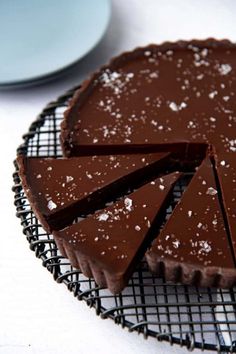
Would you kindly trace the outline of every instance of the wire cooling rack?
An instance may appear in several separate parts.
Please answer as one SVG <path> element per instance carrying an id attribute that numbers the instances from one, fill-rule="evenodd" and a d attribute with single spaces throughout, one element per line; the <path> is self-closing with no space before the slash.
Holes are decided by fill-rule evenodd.
<path id="1" fill-rule="evenodd" d="M 42 260 L 42 264 L 52 273 L 55 280 L 60 283 L 64 283 L 71 292 L 80 300 L 84 300 L 90 307 L 94 307 L 97 314 L 104 318 L 111 318 L 116 323 L 133 331 L 143 333 L 144 337 L 156 337 L 158 341 L 164 340 L 184 346 L 191 350 L 197 348 L 214 350 L 220 353 L 228 352 L 236 353 L 236 289 L 222 290 L 167 284 L 164 279 L 153 276 L 148 270 L 145 260 L 138 266 L 125 290 L 119 295 L 115 296 L 105 289 L 99 288 L 94 281 L 83 276 L 80 271 L 72 268 L 68 260 L 61 256 L 51 235 L 47 234 L 40 225 L 29 204 L 22 189 L 16 167 L 13 176 L 14 180 L 15 206 L 23 228 L 23 232 L 36 256 Z M 23 136 L 24 141 L 17 151 L 30 156 L 43 156 L 60 157 L 62 153 L 59 141 L 60 123 L 63 118 L 63 113 L 76 88 L 67 92 L 56 101 L 49 104 L 31 125 L 28 133 Z M 167 210 L 167 215 L 171 213 L 174 204 L 180 198 L 185 186 L 178 184 L 174 191 L 173 205 Z"/>

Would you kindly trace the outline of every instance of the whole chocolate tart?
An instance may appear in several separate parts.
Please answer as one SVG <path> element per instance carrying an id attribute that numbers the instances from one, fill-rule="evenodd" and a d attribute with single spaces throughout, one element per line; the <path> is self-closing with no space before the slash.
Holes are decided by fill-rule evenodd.
<path id="1" fill-rule="evenodd" d="M 222 196 L 225 214 L 232 243 L 236 253 L 236 114 L 236 45 L 226 40 L 219 41 L 212 39 L 200 41 L 181 41 L 174 43 L 165 43 L 161 45 L 152 45 L 125 53 L 114 59 L 84 83 L 73 99 L 62 124 L 61 140 L 65 156 L 71 156 L 94 151 L 101 153 L 120 151 L 127 153 L 131 151 L 172 151 L 176 159 L 185 166 L 190 162 L 197 165 L 205 156 L 206 150 L 210 153 L 214 161 L 217 181 L 217 189 Z"/>
<path id="2" fill-rule="evenodd" d="M 80 269 L 86 277 L 93 277 L 98 285 L 106 287 L 113 293 L 119 293 L 126 285 L 137 263 L 141 259 L 150 243 L 153 232 L 153 227 L 156 228 L 165 215 L 166 203 L 171 194 L 172 188 L 181 175 L 177 172 L 172 174 L 166 175 L 147 184 L 113 204 L 87 218 L 60 231 L 54 231 L 53 236 L 62 254 L 68 258 L 73 266 Z"/>
<path id="3" fill-rule="evenodd" d="M 142 185 L 146 181 L 151 180 L 153 176 L 157 176 L 160 171 L 170 166 L 169 158 L 170 154 L 161 152 L 150 154 L 116 155 L 100 156 L 90 156 L 70 158 L 62 158 L 58 159 L 52 158 L 42 158 L 26 157 L 22 155 L 17 157 L 17 162 L 19 169 L 19 174 L 24 189 L 32 208 L 42 224 L 47 231 L 58 230 L 70 224 L 75 218 L 89 213 L 101 207 L 104 207 L 106 202 L 113 200 L 121 193 L 123 193 L 131 186 L 136 187 L 141 181 Z"/>
<path id="4" fill-rule="evenodd" d="M 229 287 L 233 285 L 236 281 L 235 260 L 225 227 L 215 179 L 213 167 L 209 158 L 206 158 L 201 164 L 176 207 L 160 233 L 154 242 L 151 248 L 146 254 L 146 258 L 150 268 L 155 273 L 164 276 L 167 280 L 171 280 L 175 282 L 182 282 L 186 284 L 193 284 L 201 286 L 212 286 Z"/>
<path id="5" fill-rule="evenodd" d="M 209 39 L 202 41 L 182 41 L 149 46 L 125 53 L 114 59 L 85 82 L 72 99 L 61 126 L 61 143 L 65 159 L 51 159 L 18 157 L 19 172 L 24 189 L 34 211 L 47 231 L 52 231 L 62 254 L 70 259 L 72 264 L 88 276 L 93 276 L 99 285 L 108 287 L 115 294 L 125 286 L 134 267 L 156 237 L 146 256 L 150 269 L 154 272 L 165 276 L 166 280 L 204 286 L 230 287 L 236 283 L 236 82 L 236 45 L 226 40 Z M 164 208 L 179 174 L 167 174 L 177 170 L 193 172 L 193 177 L 169 219 L 164 221 Z M 78 216 L 87 216 L 82 222 L 72 224 Z M 158 177 L 154 184 L 147 183 Z"/>

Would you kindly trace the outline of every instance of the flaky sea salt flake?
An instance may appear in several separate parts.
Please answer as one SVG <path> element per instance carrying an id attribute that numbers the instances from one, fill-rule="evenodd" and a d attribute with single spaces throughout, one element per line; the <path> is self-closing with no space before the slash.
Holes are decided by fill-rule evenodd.
<path id="1" fill-rule="evenodd" d="M 109 217 L 109 215 L 105 213 L 103 213 L 99 215 L 98 220 L 101 221 L 107 221 L 107 220 Z"/>
<path id="2" fill-rule="evenodd" d="M 87 172 L 89 171 L 86 171 L 86 176 L 90 179 L 92 179 L 92 175 Z"/>
<path id="3" fill-rule="evenodd" d="M 215 122 L 216 120 L 216 118 L 215 117 L 211 117 L 208 119 L 212 122 Z"/>
<path id="4" fill-rule="evenodd" d="M 47 205 L 49 210 L 52 210 L 57 208 L 57 205 L 51 200 L 49 200 L 48 205 Z"/>
<path id="5" fill-rule="evenodd" d="M 212 222 L 212 223 L 215 227 L 217 224 L 217 219 L 214 219 Z"/>
<path id="6" fill-rule="evenodd" d="M 191 217 L 192 215 L 192 210 L 189 210 L 188 213 L 188 217 Z"/>
<path id="7" fill-rule="evenodd" d="M 74 180 L 75 179 L 71 176 L 66 176 L 66 183 L 68 183 Z"/>
<path id="8" fill-rule="evenodd" d="M 176 111 L 177 112 L 178 111 L 178 107 L 176 103 L 175 102 L 171 102 L 169 105 L 169 107 L 172 111 Z"/>
<path id="9" fill-rule="evenodd" d="M 212 187 L 209 187 L 207 190 L 206 194 L 214 196 L 215 195 L 218 193 L 216 189 Z"/>
<path id="10" fill-rule="evenodd" d="M 179 248 L 180 244 L 180 241 L 178 240 L 172 242 L 174 248 L 177 248 L 175 249 Z"/>
<path id="11" fill-rule="evenodd" d="M 128 198 L 125 198 L 124 201 L 125 207 L 127 211 L 128 209 L 129 213 L 132 209 L 132 199 Z"/>
<path id="12" fill-rule="evenodd" d="M 227 75 L 232 69 L 232 67 L 228 64 L 222 64 L 220 65 L 218 70 L 221 75 Z"/>
<path id="13" fill-rule="evenodd" d="M 210 99 L 214 99 L 214 97 L 219 93 L 217 91 L 213 91 L 211 92 L 210 92 L 208 96 L 209 96 Z"/>

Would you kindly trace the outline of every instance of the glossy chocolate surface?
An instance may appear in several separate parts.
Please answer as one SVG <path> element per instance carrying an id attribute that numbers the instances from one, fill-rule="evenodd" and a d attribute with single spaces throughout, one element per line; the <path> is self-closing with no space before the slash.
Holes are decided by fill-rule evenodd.
<path id="1" fill-rule="evenodd" d="M 158 215 L 159 219 L 165 210 L 165 204 L 175 183 L 181 175 L 177 172 L 172 174 L 164 176 L 145 185 L 124 198 L 87 218 L 60 231 L 53 234 L 58 245 L 71 261 L 74 266 L 80 268 L 85 275 L 94 277 L 98 284 L 102 286 L 108 286 L 111 291 L 115 293 L 120 292 L 125 285 L 138 260 L 143 256 L 150 239 L 149 232 L 154 220 Z M 99 268 L 99 277 L 97 274 Z"/>
<path id="2" fill-rule="evenodd" d="M 85 84 L 75 98 L 63 124 L 62 141 L 70 136 L 71 151 L 73 151 L 73 145 L 131 145 L 187 143 L 204 143 L 214 145 L 217 151 L 223 151 L 228 152 L 236 149 L 234 140 L 235 136 L 236 122 L 234 118 L 234 113 L 236 109 L 236 102 L 234 98 L 236 90 L 236 47 L 229 43 L 213 41 L 183 42 L 143 48 L 122 55 L 114 60 L 106 67 L 96 74 L 90 82 Z"/>
<path id="3" fill-rule="evenodd" d="M 207 273 L 208 275 L 212 272 L 212 286 L 214 283 L 214 279 L 222 273 L 222 268 L 234 268 L 235 264 L 227 233 L 225 228 L 212 164 L 209 158 L 206 158 L 198 169 L 172 214 L 166 223 L 163 229 L 154 242 L 151 248 L 147 253 L 147 259 L 151 269 L 155 263 L 157 268 L 152 270 L 157 271 L 158 264 L 163 263 L 168 270 L 168 263 L 175 262 L 175 266 L 180 268 L 180 276 L 183 280 L 190 279 L 190 269 L 194 268 L 195 270 L 200 272 L 200 280 L 204 283 Z M 189 273 L 185 274 L 185 270 L 189 264 Z M 184 270 L 181 268 L 184 263 Z"/>
<path id="4" fill-rule="evenodd" d="M 157 176 L 159 169 L 167 164 L 169 153 L 154 153 L 150 154 L 116 155 L 77 157 L 68 159 L 34 158 L 19 156 L 17 160 L 19 168 L 19 172 L 25 191 L 30 202 L 41 222 L 48 231 L 62 228 L 72 222 L 75 217 L 85 214 L 106 204 L 105 202 L 115 198 L 119 193 L 128 188 L 130 184 L 134 185 L 141 180 L 145 180 L 145 172 L 150 180 L 153 174 Z"/>

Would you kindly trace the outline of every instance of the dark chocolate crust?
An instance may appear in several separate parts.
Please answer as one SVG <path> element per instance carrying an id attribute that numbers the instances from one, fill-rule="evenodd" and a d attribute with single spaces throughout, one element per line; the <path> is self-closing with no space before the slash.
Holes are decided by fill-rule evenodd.
<path id="1" fill-rule="evenodd" d="M 236 281 L 236 270 L 233 268 L 225 268 L 222 264 L 222 267 L 211 267 L 198 264 L 182 262 L 178 260 L 163 260 L 163 258 L 156 255 L 156 257 L 150 257 L 148 252 L 146 256 L 150 270 L 158 276 L 164 277 L 166 281 L 177 283 L 202 287 L 210 287 L 229 288 L 235 285 Z"/>
<path id="2" fill-rule="evenodd" d="M 21 183 L 27 198 L 33 211 L 45 230 L 48 234 L 51 230 L 49 225 L 47 221 L 43 216 L 42 218 L 42 212 L 40 207 L 38 207 L 38 203 L 36 199 L 35 195 L 31 190 L 28 183 L 28 179 L 27 175 L 28 175 L 27 171 L 25 168 L 25 156 L 23 155 L 18 155 L 17 157 L 17 161 L 18 171 L 21 181 Z"/>

